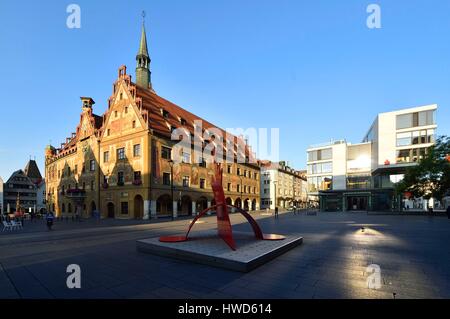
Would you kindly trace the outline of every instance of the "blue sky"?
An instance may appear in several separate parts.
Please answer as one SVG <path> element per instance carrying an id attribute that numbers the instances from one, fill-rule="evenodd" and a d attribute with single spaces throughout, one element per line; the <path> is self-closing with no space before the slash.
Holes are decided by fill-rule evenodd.
<path id="1" fill-rule="evenodd" d="M 450 134 L 450 18 L 450 4 L 448 0 L 345 1 L 325 0 L 286 0 L 276 1 L 234 0 L 74 1 L 0 1 L 1 116 L 0 131 L 0 175 L 6 180 L 15 169 L 23 168 L 30 156 L 35 156 L 43 174 L 44 147 L 49 141 L 58 146 L 76 128 L 81 110 L 79 96 L 92 96 L 96 102 L 95 113 L 103 114 L 119 65 L 126 64 L 133 75 L 141 25 L 141 10 L 147 11 L 146 25 L 152 64 L 153 85 L 158 94 L 222 127 L 280 127 L 281 157 L 298 169 L 305 167 L 307 145 L 343 137 L 352 142 L 360 142 L 377 113 L 407 107 L 438 103 L 440 108 L 438 114 L 439 134 Z M 374 31 L 366 27 L 366 7 L 372 3 L 380 4 L 382 11 L 382 28 Z M 67 29 L 66 24 L 66 8 L 71 2 L 81 6 L 81 29 Z"/>

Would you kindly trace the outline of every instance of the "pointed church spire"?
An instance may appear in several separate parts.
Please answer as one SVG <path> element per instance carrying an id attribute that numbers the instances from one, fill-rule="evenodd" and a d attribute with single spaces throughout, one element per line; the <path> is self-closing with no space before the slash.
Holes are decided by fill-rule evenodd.
<path id="1" fill-rule="evenodd" d="M 144 21 L 143 21 L 141 33 L 140 47 L 139 48 L 138 55 L 148 56 L 148 51 L 146 35 L 145 26 Z"/>
<path id="2" fill-rule="evenodd" d="M 142 13 L 143 20 L 141 34 L 140 44 L 138 52 L 136 58 L 137 65 L 136 70 L 136 84 L 144 88 L 148 88 L 152 90 L 150 65 L 151 61 L 148 52 L 147 41 L 146 37 L 145 26 L 145 12 Z"/>

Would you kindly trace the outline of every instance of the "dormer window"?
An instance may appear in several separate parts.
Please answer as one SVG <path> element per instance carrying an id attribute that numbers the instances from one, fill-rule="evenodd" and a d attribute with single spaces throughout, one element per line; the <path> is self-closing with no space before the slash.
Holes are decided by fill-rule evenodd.
<path id="1" fill-rule="evenodd" d="M 123 98 L 123 93 L 120 93 L 120 100 L 124 99 Z"/>
<path id="2" fill-rule="evenodd" d="M 184 126 L 185 124 L 186 126 L 186 122 L 187 123 L 185 119 L 181 118 L 180 119 L 180 124 Z"/>
<path id="3" fill-rule="evenodd" d="M 163 109 L 161 109 L 161 113 L 163 117 L 167 119 L 168 117 L 169 119 L 169 112 Z"/>

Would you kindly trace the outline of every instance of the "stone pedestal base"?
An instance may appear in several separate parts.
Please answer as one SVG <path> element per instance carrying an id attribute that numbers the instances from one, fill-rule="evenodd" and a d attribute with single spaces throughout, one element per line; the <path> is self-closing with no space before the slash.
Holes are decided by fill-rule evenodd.
<path id="1" fill-rule="evenodd" d="M 146 253 L 198 263 L 227 269 L 242 272 L 248 272 L 262 265 L 293 248 L 302 244 L 303 238 L 297 235 L 287 236 L 286 240 L 274 241 L 269 241 L 257 240 L 252 233 L 232 232 L 237 246 L 237 251 L 232 251 L 226 243 L 217 236 L 217 231 L 205 231 L 195 232 L 188 242 L 172 243 L 161 243 L 158 238 L 152 238 L 137 241 L 137 250 Z"/>

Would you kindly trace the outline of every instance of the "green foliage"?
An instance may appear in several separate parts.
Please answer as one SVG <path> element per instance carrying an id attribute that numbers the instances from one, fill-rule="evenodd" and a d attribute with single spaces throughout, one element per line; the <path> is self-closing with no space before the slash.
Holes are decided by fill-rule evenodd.
<path id="1" fill-rule="evenodd" d="M 448 157 L 450 154 L 450 137 L 443 136 L 438 138 L 435 145 L 429 149 L 429 151 L 426 157 L 420 161 L 418 165 L 408 168 L 404 180 L 396 184 L 396 191 L 398 195 L 409 191 L 414 197 L 420 197 L 422 196 L 427 199 L 431 197 L 441 200 L 450 188 L 450 164 Z"/>

